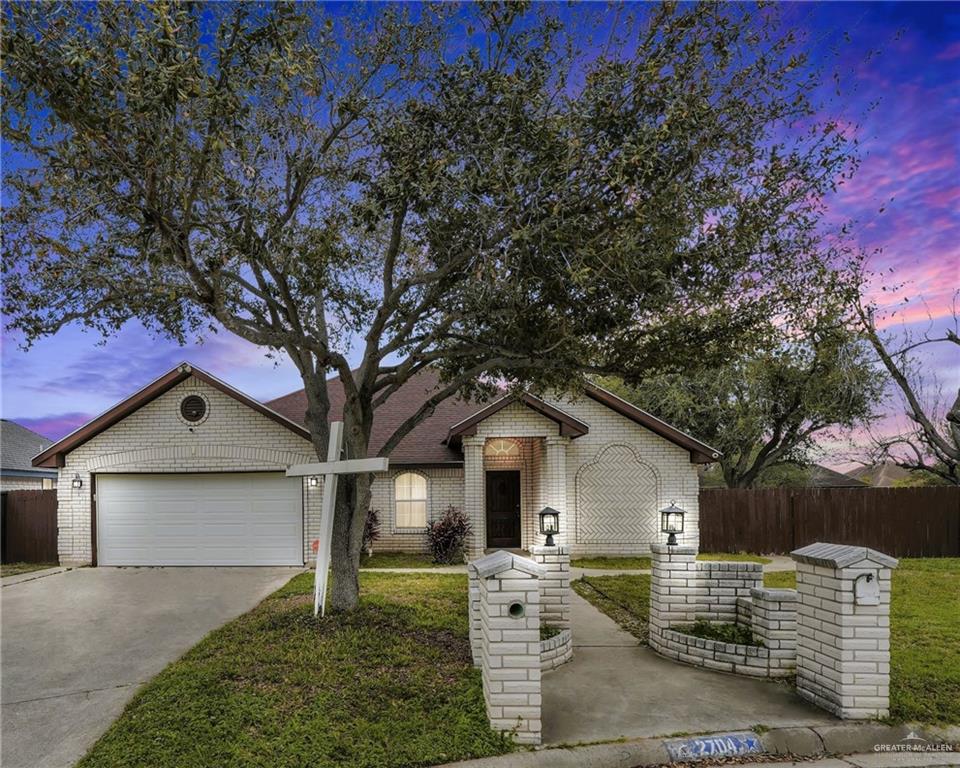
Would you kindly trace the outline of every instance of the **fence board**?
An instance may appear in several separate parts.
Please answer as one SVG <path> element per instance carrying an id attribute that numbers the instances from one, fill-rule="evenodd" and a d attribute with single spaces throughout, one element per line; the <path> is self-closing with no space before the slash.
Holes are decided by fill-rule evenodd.
<path id="1" fill-rule="evenodd" d="M 897 557 L 960 557 L 960 487 L 926 487 L 921 488 L 782 488 L 760 489 L 705 489 L 700 492 L 700 535 L 702 551 L 784 553 L 816 541 L 868 546 Z"/>
<path id="2" fill-rule="evenodd" d="M 35 563 L 58 562 L 57 529 L 57 490 L 39 490 L 35 491 L 10 491 L 2 494 L 2 525 L 3 535 L 2 558 L 3 563 L 22 562 Z"/>

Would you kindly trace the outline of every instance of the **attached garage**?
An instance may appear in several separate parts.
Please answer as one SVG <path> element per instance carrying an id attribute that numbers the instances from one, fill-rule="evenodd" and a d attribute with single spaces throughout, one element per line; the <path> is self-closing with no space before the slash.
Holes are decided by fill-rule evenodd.
<path id="1" fill-rule="evenodd" d="M 302 565 L 302 487 L 297 479 L 287 478 L 281 473 L 243 473 L 138 474 L 102 474 L 96 478 L 96 527 L 98 564 L 108 566 L 134 565 L 139 566 L 211 565 L 228 566 Z"/>

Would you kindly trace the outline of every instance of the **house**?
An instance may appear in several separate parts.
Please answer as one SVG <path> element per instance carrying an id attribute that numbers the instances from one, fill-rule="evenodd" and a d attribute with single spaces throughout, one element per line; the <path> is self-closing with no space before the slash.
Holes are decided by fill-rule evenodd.
<path id="1" fill-rule="evenodd" d="M 32 465 L 31 458 L 50 445 L 52 441 L 10 420 L 4 419 L 0 422 L 0 491 L 33 490 L 54 489 L 57 478 L 56 469 L 39 468 Z"/>
<path id="2" fill-rule="evenodd" d="M 901 467 L 891 461 L 886 461 L 856 468 L 847 473 L 849 477 L 868 485 L 876 487 L 893 487 L 910 479 L 913 473 L 909 470 Z"/>
<path id="3" fill-rule="evenodd" d="M 112 565 L 300 565 L 312 559 L 313 544 L 318 537 L 322 479 L 284 477 L 285 467 L 317 460 L 303 422 L 307 403 L 302 390 L 263 404 L 185 362 L 34 457 L 34 466 L 58 470 L 60 561 Z M 649 545 L 661 539 L 658 510 L 673 501 L 687 512 L 681 541 L 698 541 L 698 464 L 718 459 L 719 452 L 600 388 L 589 386 L 580 398 L 507 396 L 483 404 L 449 398 L 406 436 L 390 454 L 390 471 L 374 479 L 372 506 L 381 517 L 380 550 L 425 550 L 425 526 L 451 506 L 462 508 L 473 523 L 469 554 L 474 557 L 488 548 L 526 548 L 543 540 L 538 531 L 538 512 L 546 505 L 561 511 L 559 541 L 576 553 L 628 554 L 649 551 Z M 437 385 L 437 375 L 429 369 L 408 380 L 377 412 L 371 438 L 371 453 L 377 452 L 399 423 L 421 405 Z M 342 412 L 343 392 L 337 378 L 329 382 L 332 415 Z"/>

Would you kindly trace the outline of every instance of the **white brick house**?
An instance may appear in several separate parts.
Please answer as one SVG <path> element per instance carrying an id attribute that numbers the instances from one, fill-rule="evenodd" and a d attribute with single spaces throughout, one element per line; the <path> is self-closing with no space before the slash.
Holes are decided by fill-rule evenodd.
<path id="1" fill-rule="evenodd" d="M 320 485 L 283 476 L 286 466 L 316 460 L 304 423 L 305 399 L 302 390 L 263 405 L 197 368 L 183 364 L 37 455 L 33 465 L 58 469 L 59 548 L 61 563 L 115 565 L 177 565 L 302 564 L 311 560 L 319 529 Z M 426 549 L 425 526 L 451 506 L 465 510 L 472 522 L 471 557 L 496 548 L 525 549 L 544 542 L 538 531 L 538 512 L 547 505 L 561 512 L 559 541 L 574 553 L 621 554 L 648 553 L 650 544 L 660 541 L 658 510 L 673 501 L 687 511 L 681 542 L 698 540 L 698 478 L 695 464 L 716 460 L 718 452 L 595 386 L 576 399 L 561 396 L 505 398 L 486 404 L 446 400 L 390 453 L 390 471 L 374 480 L 371 507 L 379 512 L 382 533 L 376 549 L 419 551 Z M 438 381 L 429 370 L 408 382 L 377 411 L 370 447 L 375 452 L 405 417 L 421 405 Z M 342 390 L 335 379 L 329 383 L 332 414 L 342 407 Z"/>

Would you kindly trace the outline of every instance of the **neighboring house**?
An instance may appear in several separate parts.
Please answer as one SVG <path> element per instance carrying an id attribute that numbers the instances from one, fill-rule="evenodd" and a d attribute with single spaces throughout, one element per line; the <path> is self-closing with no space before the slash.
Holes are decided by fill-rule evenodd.
<path id="1" fill-rule="evenodd" d="M 32 457 L 51 445 L 52 441 L 12 421 L 4 419 L 0 422 L 0 491 L 53 489 L 57 480 L 57 470 L 34 467 L 31 461 Z"/>
<path id="2" fill-rule="evenodd" d="M 184 363 L 39 454 L 33 464 L 59 470 L 59 547 L 61 562 L 109 565 L 299 565 L 312 559 L 313 542 L 318 538 L 322 479 L 287 479 L 282 471 L 290 465 L 317 460 L 303 421 L 307 403 L 302 390 L 262 404 L 197 368 Z M 698 541 L 698 479 L 695 465 L 718 459 L 717 451 L 599 388 L 590 386 L 579 399 L 506 396 L 483 405 L 449 398 L 407 435 L 390 455 L 390 471 L 375 478 L 371 506 L 381 514 L 380 550 L 426 550 L 425 526 L 451 506 L 463 509 L 473 524 L 469 552 L 474 557 L 488 548 L 526 548 L 543 540 L 538 531 L 538 513 L 544 505 L 561 511 L 559 540 L 577 553 L 625 554 L 647 552 L 651 543 L 661 540 L 658 510 L 673 501 L 687 512 L 681 543 Z M 435 372 L 427 370 L 408 381 L 375 414 L 370 450 L 376 453 L 396 427 L 426 400 L 438 383 Z M 329 382 L 332 419 L 340 417 L 343 389 L 335 378 Z"/>
<path id="3" fill-rule="evenodd" d="M 868 484 L 860 480 L 820 465 L 816 465 L 809 467 L 807 482 L 805 487 L 830 488 L 846 487 L 851 488 L 858 488 L 868 487 Z"/>
<path id="4" fill-rule="evenodd" d="M 890 461 L 885 462 L 860 467 L 847 473 L 848 476 L 871 486 L 878 487 L 892 487 L 911 478 L 912 472 Z"/>

